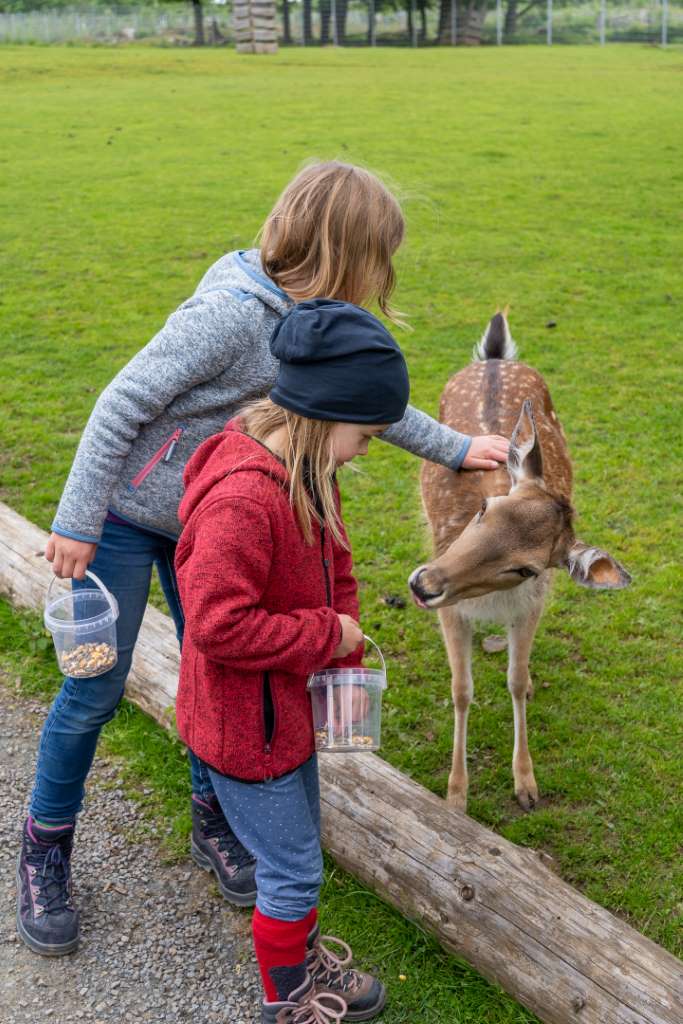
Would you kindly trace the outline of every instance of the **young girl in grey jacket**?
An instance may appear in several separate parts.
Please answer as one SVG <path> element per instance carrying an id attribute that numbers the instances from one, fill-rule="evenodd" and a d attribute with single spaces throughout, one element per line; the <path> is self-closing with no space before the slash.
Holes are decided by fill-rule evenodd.
<path id="1" fill-rule="evenodd" d="M 85 428 L 55 518 L 46 552 L 55 573 L 81 587 L 89 564 L 119 601 L 118 662 L 107 674 L 91 680 L 66 678 L 51 708 L 41 736 L 35 781 L 18 864 L 18 927 L 21 937 L 37 953 L 56 955 L 70 952 L 78 945 L 79 919 L 71 898 L 70 859 L 75 823 L 101 728 L 113 716 L 120 701 L 148 597 L 152 569 L 155 564 L 181 641 L 184 621 L 173 568 L 184 465 L 202 441 L 221 430 L 238 408 L 266 395 L 276 380 L 277 364 L 268 347 L 275 324 L 297 302 L 318 297 L 338 298 L 364 307 L 374 302 L 393 320 L 389 302 L 395 281 L 392 259 L 404 236 L 404 220 L 396 198 L 372 173 L 352 165 L 330 162 L 308 166 L 288 185 L 264 224 L 260 248 L 226 254 L 207 271 L 193 295 L 172 314 L 160 332 L 121 370 L 99 398 Z M 255 900 L 254 864 L 226 822 L 204 766 L 190 754 L 192 785 L 192 856 L 201 867 L 214 872 L 223 896 L 234 903 L 251 906 Z M 410 406 L 402 420 L 383 433 L 383 439 L 429 460 L 457 469 L 493 469 L 506 457 L 507 441 L 499 436 L 465 437 Z"/>

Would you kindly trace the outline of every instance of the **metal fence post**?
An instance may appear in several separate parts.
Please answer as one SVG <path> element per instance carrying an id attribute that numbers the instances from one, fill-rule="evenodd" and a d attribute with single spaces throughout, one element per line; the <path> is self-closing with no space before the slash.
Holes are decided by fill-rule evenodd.
<path id="1" fill-rule="evenodd" d="M 661 43 L 662 47 L 666 47 L 668 42 L 668 0 L 662 0 L 662 14 L 661 37 Z"/>
<path id="2" fill-rule="evenodd" d="M 411 46 L 416 48 L 418 44 L 417 39 L 417 25 L 416 21 L 417 11 L 415 0 L 410 0 L 411 20 Z"/>
<path id="3" fill-rule="evenodd" d="M 499 47 L 502 43 L 502 29 L 503 25 L 502 20 L 502 4 L 501 0 L 497 0 L 496 5 L 496 42 Z"/>
<path id="4" fill-rule="evenodd" d="M 599 31 L 600 45 L 605 46 L 606 24 L 606 0 L 601 0 L 599 22 Z"/>
<path id="5" fill-rule="evenodd" d="M 376 23 L 375 0 L 369 0 L 369 28 L 370 44 L 372 47 L 376 46 Z"/>
<path id="6" fill-rule="evenodd" d="M 338 47 L 338 30 L 337 21 L 336 0 L 331 0 L 331 13 L 332 25 L 333 45 Z"/>
<path id="7" fill-rule="evenodd" d="M 552 45 L 552 27 L 553 5 L 553 0 L 547 0 L 547 45 Z"/>
<path id="8" fill-rule="evenodd" d="M 450 27 L 451 45 L 456 47 L 457 35 L 457 0 L 451 0 L 450 11 Z"/>

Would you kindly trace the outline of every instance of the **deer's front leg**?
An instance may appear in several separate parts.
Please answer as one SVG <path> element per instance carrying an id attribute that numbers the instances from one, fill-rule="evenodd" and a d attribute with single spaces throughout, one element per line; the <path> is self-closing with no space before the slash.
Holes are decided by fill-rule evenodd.
<path id="1" fill-rule="evenodd" d="M 469 707 L 473 696 L 473 686 L 471 668 L 471 651 L 472 631 L 470 623 L 462 618 L 451 606 L 438 611 L 452 674 L 452 691 L 455 714 L 455 726 L 452 765 L 448 786 L 447 802 L 455 808 L 464 812 L 467 804 L 468 776 L 466 759 L 467 745 L 467 724 Z"/>
<path id="2" fill-rule="evenodd" d="M 512 765 L 516 799 L 524 810 L 532 810 L 539 798 L 538 788 L 535 780 L 532 761 L 528 747 L 526 713 L 527 698 L 533 691 L 529 670 L 529 658 L 540 614 L 540 608 L 537 614 L 533 614 L 526 620 L 510 627 L 508 631 L 509 660 L 508 665 L 508 687 L 513 701 L 514 729 L 514 745 Z"/>

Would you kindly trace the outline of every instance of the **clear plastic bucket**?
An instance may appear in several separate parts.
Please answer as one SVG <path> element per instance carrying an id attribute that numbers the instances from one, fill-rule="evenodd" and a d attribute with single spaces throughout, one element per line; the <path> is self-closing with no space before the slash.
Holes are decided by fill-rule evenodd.
<path id="1" fill-rule="evenodd" d="M 95 583 L 95 587 L 74 586 L 67 592 L 53 595 L 53 587 L 58 577 L 53 577 L 46 594 L 44 617 L 45 626 L 52 634 L 59 666 L 64 675 L 79 678 L 95 677 L 108 671 L 117 663 L 116 621 L 119 613 L 117 601 L 95 574 L 88 570 L 85 575 Z"/>
<path id="2" fill-rule="evenodd" d="M 318 752 L 359 752 L 376 750 L 380 747 L 382 694 L 387 685 L 386 665 L 381 650 L 370 637 L 363 637 L 377 649 L 382 666 L 381 670 L 362 667 L 329 669 L 315 673 L 308 679 L 308 686 L 311 696 L 316 747 Z"/>

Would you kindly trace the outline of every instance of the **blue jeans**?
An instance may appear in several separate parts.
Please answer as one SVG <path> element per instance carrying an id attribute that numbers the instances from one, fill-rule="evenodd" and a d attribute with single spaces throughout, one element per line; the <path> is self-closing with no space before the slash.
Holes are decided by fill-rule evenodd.
<path id="1" fill-rule="evenodd" d="M 92 678 L 66 678 L 50 710 L 42 732 L 38 754 L 35 784 L 31 800 L 30 815 L 48 824 L 59 824 L 74 820 L 82 805 L 85 782 L 92 763 L 99 734 L 105 723 L 112 719 L 124 693 L 124 687 L 148 598 L 153 567 L 156 563 L 162 587 L 174 621 L 178 638 L 182 642 L 184 619 L 179 599 L 174 569 L 175 543 L 168 538 L 136 527 L 107 521 L 91 568 L 117 599 L 119 606 L 117 625 L 118 662 L 108 673 Z M 206 798 L 213 795 L 213 788 L 204 764 L 190 753 L 190 765 L 193 792 Z M 73 587 L 92 585 L 91 581 L 74 581 Z"/>
<path id="2" fill-rule="evenodd" d="M 261 913 L 279 920 L 292 921 L 301 920 L 317 905 L 323 872 L 323 864 L 320 843 L 320 802 L 317 758 L 314 754 L 304 765 L 287 775 L 262 783 L 245 783 L 209 770 L 214 789 L 224 813 L 239 841 L 256 859 L 257 906 Z"/>

